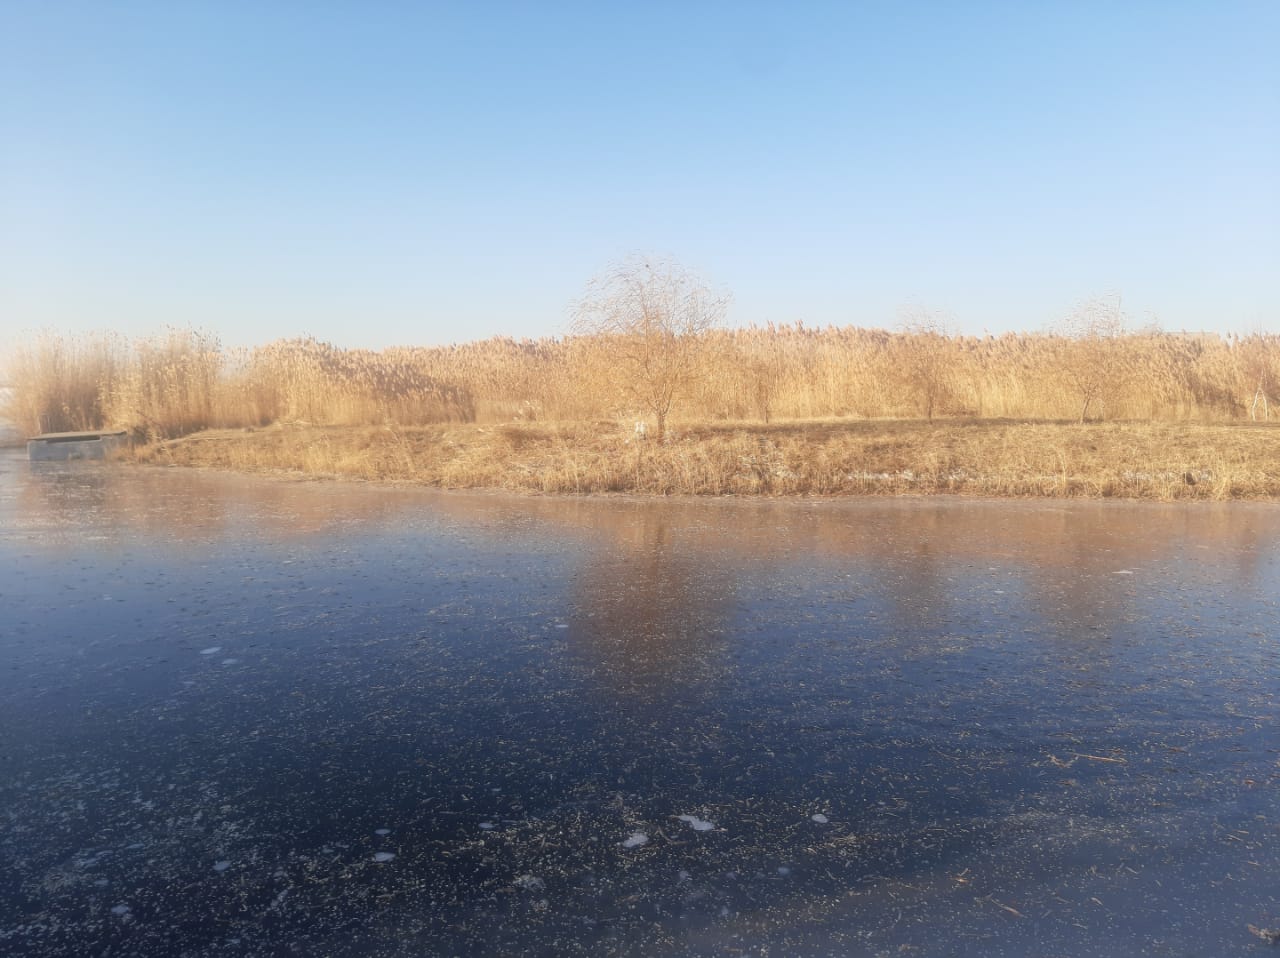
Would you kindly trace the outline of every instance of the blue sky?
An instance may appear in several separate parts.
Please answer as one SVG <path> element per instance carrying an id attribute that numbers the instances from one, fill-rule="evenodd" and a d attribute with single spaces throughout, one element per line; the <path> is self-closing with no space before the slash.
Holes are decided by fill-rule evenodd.
<path id="1" fill-rule="evenodd" d="M 593 274 L 635 250 L 669 255 L 733 293 L 731 323 L 795 322 L 892 327 L 906 305 L 939 309 L 964 333 L 1041 329 L 1090 296 L 1119 291 L 1136 321 L 1226 332 L 1280 326 L 1280 3 L 616 3 L 40 2 L 0 1 L 0 320 L 5 328 L 112 329 L 135 335 L 190 324 L 244 346 L 306 333 L 347 347 L 445 343 L 486 337 L 562 335 L 570 304 Z"/>

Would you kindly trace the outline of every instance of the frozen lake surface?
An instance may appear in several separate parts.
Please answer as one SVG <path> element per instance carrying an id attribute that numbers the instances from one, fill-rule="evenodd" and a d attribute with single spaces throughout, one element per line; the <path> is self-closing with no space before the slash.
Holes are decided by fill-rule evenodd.
<path id="1" fill-rule="evenodd" d="M 928 501 L 784 502 L 527 499 L 348 484 L 291 482 L 99 464 L 31 464 L 3 450 L 0 477 L 0 953 L 17 956 L 556 955 L 1232 956 L 1266 951 L 1248 927 L 1280 928 L 1280 626 L 1280 509 L 1269 505 Z"/>

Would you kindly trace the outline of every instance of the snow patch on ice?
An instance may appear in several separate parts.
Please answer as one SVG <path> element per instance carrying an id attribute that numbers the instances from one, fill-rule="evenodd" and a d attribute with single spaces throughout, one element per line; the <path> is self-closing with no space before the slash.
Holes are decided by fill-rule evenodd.
<path id="1" fill-rule="evenodd" d="M 379 828 L 374 830 L 374 835 L 384 836 L 389 835 L 391 830 L 388 828 Z"/>
<path id="2" fill-rule="evenodd" d="M 829 818 L 825 815 L 821 813 L 816 813 L 811 816 L 811 820 L 816 823 L 821 824 L 826 824 L 829 822 Z"/>
<path id="3" fill-rule="evenodd" d="M 377 852 L 373 857 L 374 862 L 383 863 L 392 861 L 396 857 L 394 853 L 388 852 Z"/>
<path id="4" fill-rule="evenodd" d="M 200 654 L 206 656 L 216 654 L 222 650 L 222 646 L 213 646 L 201 650 Z"/>
<path id="5" fill-rule="evenodd" d="M 221 661 L 221 665 L 228 666 L 237 664 L 240 660 L 237 658 L 226 658 Z"/>
<path id="6" fill-rule="evenodd" d="M 231 862 L 228 860 L 219 860 L 213 866 L 213 870 L 217 872 L 223 872 L 231 867 Z"/>
<path id="7" fill-rule="evenodd" d="M 634 848 L 642 846 L 648 843 L 649 837 L 645 833 L 636 831 L 621 843 L 622 847 L 627 848 Z"/>
<path id="8" fill-rule="evenodd" d="M 478 827 L 482 830 L 492 830 L 496 828 L 496 825 L 492 822 L 485 821 L 480 823 Z"/>
<path id="9" fill-rule="evenodd" d="M 1120 575 L 1130 575 L 1134 574 L 1132 570 L 1126 569 L 1118 570 L 1113 574 Z"/>
<path id="10" fill-rule="evenodd" d="M 699 818 L 697 816 L 685 814 L 677 816 L 678 819 L 689 824 L 692 829 L 696 831 L 706 831 L 714 829 L 716 827 L 713 822 Z"/>
<path id="11" fill-rule="evenodd" d="M 131 909 L 127 904 L 119 904 L 111 908 L 111 913 L 118 916 L 123 916 L 129 913 Z"/>

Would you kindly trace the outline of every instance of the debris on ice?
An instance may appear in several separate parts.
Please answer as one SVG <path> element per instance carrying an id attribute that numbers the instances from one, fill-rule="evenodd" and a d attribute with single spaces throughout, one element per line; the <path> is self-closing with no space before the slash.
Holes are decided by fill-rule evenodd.
<path id="1" fill-rule="evenodd" d="M 716 827 L 713 822 L 699 818 L 695 815 L 677 815 L 678 819 L 689 824 L 692 829 L 696 831 L 706 831 L 714 829 Z"/>

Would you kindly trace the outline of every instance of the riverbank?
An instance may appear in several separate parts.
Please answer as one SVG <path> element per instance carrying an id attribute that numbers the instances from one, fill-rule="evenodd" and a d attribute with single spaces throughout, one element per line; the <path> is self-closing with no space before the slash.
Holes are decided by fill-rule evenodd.
<path id="1" fill-rule="evenodd" d="M 375 480 L 407 481 L 445 488 L 487 488 L 540 493 L 626 493 L 660 495 L 889 495 L 945 493 L 1011 497 L 1134 498 L 1163 500 L 1280 498 L 1280 427 L 1271 424 L 1125 423 L 1056 423 L 997 420 L 893 420 L 680 426 L 663 442 L 638 438 L 614 422 L 396 427 L 330 427 L 279 425 L 256 430 L 214 430 L 136 449 L 133 457 L 144 463 Z"/>

